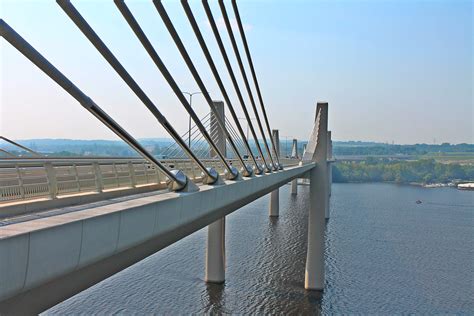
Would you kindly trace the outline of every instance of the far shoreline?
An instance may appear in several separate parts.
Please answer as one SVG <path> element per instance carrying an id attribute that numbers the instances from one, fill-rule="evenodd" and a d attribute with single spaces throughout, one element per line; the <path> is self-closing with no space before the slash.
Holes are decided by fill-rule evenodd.
<path id="1" fill-rule="evenodd" d="M 458 184 L 462 184 L 460 183 L 456 183 L 452 182 L 446 183 L 429 183 L 429 184 L 413 182 L 409 183 L 400 182 L 386 181 L 348 181 L 344 182 L 332 182 L 335 184 L 387 184 L 391 184 L 405 186 L 411 186 L 424 188 L 428 189 L 445 188 L 451 188 L 463 191 L 473 191 L 473 189 L 462 188 L 458 188 Z M 463 182 L 461 183 L 465 183 L 467 182 Z"/>

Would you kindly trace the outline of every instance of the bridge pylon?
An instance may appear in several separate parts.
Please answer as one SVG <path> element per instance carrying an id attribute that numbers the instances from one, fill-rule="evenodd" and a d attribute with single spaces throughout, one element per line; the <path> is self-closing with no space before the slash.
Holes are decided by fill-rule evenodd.
<path id="1" fill-rule="evenodd" d="M 270 193 L 269 214 L 270 217 L 278 217 L 279 215 L 279 188 L 276 189 Z M 274 129 L 272 132 L 273 141 L 275 144 L 276 148 L 276 152 L 279 153 L 280 152 L 279 139 L 279 130 Z"/>
<path id="2" fill-rule="evenodd" d="M 308 222 L 308 244 L 305 274 L 305 288 L 309 290 L 314 290 L 323 291 L 324 287 L 324 255 L 325 218 L 327 205 L 329 185 L 328 176 L 328 139 L 327 135 L 328 129 L 328 103 L 322 102 L 318 102 L 316 112 L 316 118 L 314 127 L 308 143 L 307 149 L 303 158 L 307 160 L 316 162 L 316 167 L 309 171 L 310 189 L 310 202 Z"/>
<path id="3" fill-rule="evenodd" d="M 332 138 L 331 131 L 327 131 L 327 150 L 328 150 L 327 154 L 328 160 L 327 159 L 328 175 L 328 197 L 327 201 L 325 218 L 328 220 L 330 216 L 330 200 L 332 193 L 332 171 L 333 155 Z"/>

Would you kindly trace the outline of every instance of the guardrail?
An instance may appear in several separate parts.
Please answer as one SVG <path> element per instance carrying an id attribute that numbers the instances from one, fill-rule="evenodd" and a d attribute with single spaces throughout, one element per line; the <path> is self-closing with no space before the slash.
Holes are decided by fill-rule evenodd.
<path id="1" fill-rule="evenodd" d="M 40 199 L 56 199 L 60 197 L 90 192 L 104 192 L 121 189 L 135 188 L 150 185 L 166 188 L 166 176 L 145 160 L 138 158 L 101 158 L 76 157 L 72 158 L 42 158 L 0 159 L 0 204 L 25 200 Z M 180 169 L 193 181 L 199 183 L 202 179 L 202 173 L 196 164 L 188 159 L 161 159 L 161 163 L 170 169 Z M 222 175 L 225 169 L 222 163 L 216 159 L 201 159 L 206 166 L 215 168 Z M 287 166 L 296 164 L 299 162 L 291 159 L 282 159 Z M 237 164 L 237 159 L 227 159 L 230 164 Z"/>

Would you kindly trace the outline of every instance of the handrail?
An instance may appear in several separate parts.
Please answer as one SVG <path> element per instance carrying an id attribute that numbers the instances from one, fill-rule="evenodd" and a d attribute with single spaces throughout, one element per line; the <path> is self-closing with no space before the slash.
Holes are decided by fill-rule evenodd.
<path id="1" fill-rule="evenodd" d="M 5 203 L 24 201 L 41 198 L 54 199 L 66 195 L 81 194 L 85 192 L 98 193 L 116 189 L 129 190 L 144 186 L 154 185 L 160 188 L 166 188 L 166 180 L 151 163 L 146 160 L 135 157 L 123 158 L 114 157 L 100 158 L 85 158 L 54 158 L 0 159 L 0 206 Z M 205 178 L 192 160 L 188 159 L 164 159 L 159 162 L 165 166 L 179 169 L 186 173 L 190 181 L 197 183 L 204 182 Z M 215 168 L 218 174 L 225 174 L 219 159 L 202 159 L 204 163 Z M 228 164 L 238 163 L 238 159 L 227 159 Z"/>
<path id="2" fill-rule="evenodd" d="M 27 166 L 37 166 L 48 162 L 60 165 L 68 165 L 74 163 L 80 165 L 95 163 L 107 164 L 114 163 L 127 163 L 125 162 L 140 163 L 147 162 L 147 160 L 139 157 L 76 157 L 72 158 L 50 157 L 45 157 L 43 158 L 0 158 L 0 168 L 19 164 Z M 166 159 L 159 159 L 160 162 L 164 164 L 185 162 L 188 163 L 193 160 L 183 158 L 170 158 Z M 219 162 L 219 159 L 205 158 L 201 161 Z M 230 158 L 226 161 L 233 162 L 238 162 L 238 160 L 234 158 Z"/>

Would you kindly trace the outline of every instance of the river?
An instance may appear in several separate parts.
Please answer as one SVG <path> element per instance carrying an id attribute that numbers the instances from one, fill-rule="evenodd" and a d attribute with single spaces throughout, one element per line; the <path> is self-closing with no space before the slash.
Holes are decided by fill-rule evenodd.
<path id="1" fill-rule="evenodd" d="M 290 196 L 288 184 L 280 188 L 280 218 L 268 218 L 268 197 L 263 197 L 228 216 L 226 229 L 227 265 L 225 285 L 208 285 L 203 281 L 206 229 L 201 230 L 48 310 L 45 314 L 177 314 L 203 313 L 234 314 L 397 314 L 405 313 L 432 314 L 474 314 L 473 288 L 474 262 L 474 192 L 445 188 L 432 189 L 390 184 L 332 184 L 331 217 L 327 224 L 326 239 L 326 280 L 324 294 L 304 291 L 304 275 L 306 248 L 308 186 L 299 186 L 298 196 Z M 416 204 L 415 200 L 421 200 L 423 204 Z"/>

